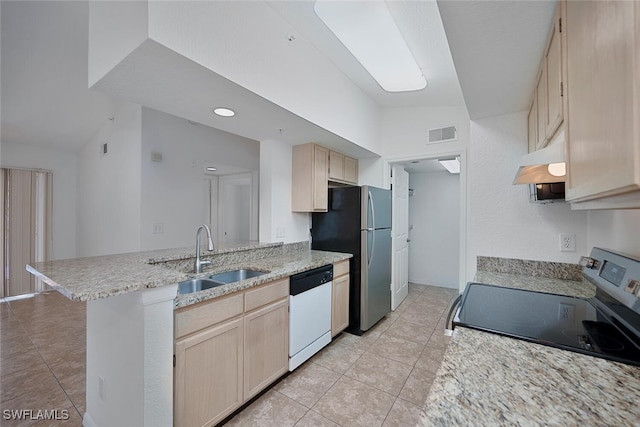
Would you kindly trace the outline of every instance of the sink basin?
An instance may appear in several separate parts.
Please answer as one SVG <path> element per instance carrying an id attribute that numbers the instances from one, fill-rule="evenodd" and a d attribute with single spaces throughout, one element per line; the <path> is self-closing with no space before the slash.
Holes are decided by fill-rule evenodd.
<path id="1" fill-rule="evenodd" d="M 194 279 L 178 283 L 178 294 L 186 294 L 200 291 L 223 285 L 224 283 L 214 281 L 208 279 L 203 278 L 199 279 Z"/>
<path id="2" fill-rule="evenodd" d="M 255 277 L 266 274 L 266 272 L 248 269 L 237 269 L 239 270 L 234 270 L 220 273 L 209 276 L 209 279 L 215 282 L 222 284 L 226 284 L 235 282 Z"/>

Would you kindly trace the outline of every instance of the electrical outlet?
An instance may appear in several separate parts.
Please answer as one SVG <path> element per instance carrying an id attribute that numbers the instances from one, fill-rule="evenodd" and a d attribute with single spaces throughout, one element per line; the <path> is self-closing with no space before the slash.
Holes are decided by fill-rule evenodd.
<path id="1" fill-rule="evenodd" d="M 560 233 L 559 237 L 560 243 L 560 251 L 565 252 L 576 252 L 575 239 L 575 234 L 571 233 Z"/>
<path id="2" fill-rule="evenodd" d="M 563 321 L 572 321 L 574 316 L 574 306 L 570 304 L 559 303 L 558 316 L 558 320 Z"/>
<path id="3" fill-rule="evenodd" d="M 164 231 L 163 227 L 163 223 L 154 223 L 152 227 L 152 234 L 162 234 Z"/>
<path id="4" fill-rule="evenodd" d="M 286 228 L 282 227 L 278 227 L 277 229 L 276 227 L 276 233 L 275 238 L 285 238 L 286 234 Z"/>

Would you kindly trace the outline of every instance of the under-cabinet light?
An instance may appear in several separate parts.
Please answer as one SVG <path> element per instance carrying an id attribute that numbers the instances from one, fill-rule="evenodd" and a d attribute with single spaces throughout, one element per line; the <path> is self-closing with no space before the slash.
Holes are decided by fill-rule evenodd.
<path id="1" fill-rule="evenodd" d="M 549 173 L 554 176 L 558 177 L 565 176 L 566 174 L 566 164 L 565 162 L 561 162 L 559 163 L 553 163 L 549 164 L 547 168 Z"/>
<path id="2" fill-rule="evenodd" d="M 370 1 L 351 1 L 317 0 L 314 5 L 315 13 L 353 55 L 386 92 L 401 92 L 421 90 L 427 86 L 427 82 L 399 30 L 384 1 L 380 0 Z"/>

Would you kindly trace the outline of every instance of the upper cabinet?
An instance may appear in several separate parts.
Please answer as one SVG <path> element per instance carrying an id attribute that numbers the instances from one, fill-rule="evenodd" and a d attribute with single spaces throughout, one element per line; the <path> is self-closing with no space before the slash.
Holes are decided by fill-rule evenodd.
<path id="1" fill-rule="evenodd" d="M 640 208 L 640 60 L 640 2 L 631 1 L 593 2 L 569 1 L 561 3 L 566 9 L 563 24 L 566 38 L 567 96 L 567 156 L 568 168 L 566 198 L 576 209 L 619 208 Z"/>
<path id="2" fill-rule="evenodd" d="M 341 153 L 334 151 L 330 151 L 329 156 L 329 180 L 337 182 L 352 184 L 357 184 L 358 176 L 358 161 Z"/>
<path id="3" fill-rule="evenodd" d="M 564 87 L 563 80 L 562 41 L 562 8 L 559 4 L 554 17 L 554 23 L 547 43 L 543 60 L 541 64 L 536 87 L 534 91 L 528 118 L 528 134 L 529 152 L 543 148 L 552 140 L 563 121 L 564 117 L 563 93 Z"/>
<path id="4" fill-rule="evenodd" d="M 293 146 L 292 185 L 292 212 L 326 212 L 328 208 L 328 195 L 329 181 L 356 185 L 358 177 L 358 161 L 343 154 L 313 143 Z"/>

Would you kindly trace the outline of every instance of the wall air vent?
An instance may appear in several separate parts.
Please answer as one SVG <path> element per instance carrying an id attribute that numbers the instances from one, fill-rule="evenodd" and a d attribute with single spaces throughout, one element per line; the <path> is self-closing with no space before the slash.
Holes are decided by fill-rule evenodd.
<path id="1" fill-rule="evenodd" d="M 456 126 L 451 126 L 447 127 L 430 129 L 428 131 L 428 139 L 427 143 L 431 144 L 434 143 L 438 143 L 452 141 L 457 139 L 457 131 Z"/>

